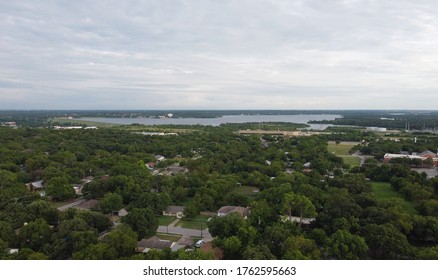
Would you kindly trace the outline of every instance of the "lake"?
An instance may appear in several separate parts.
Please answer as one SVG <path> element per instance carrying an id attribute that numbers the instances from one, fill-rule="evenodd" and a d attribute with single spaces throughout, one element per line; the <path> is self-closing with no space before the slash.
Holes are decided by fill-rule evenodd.
<path id="1" fill-rule="evenodd" d="M 128 125 L 135 123 L 146 125 L 194 125 L 217 126 L 228 123 L 250 123 L 275 122 L 298 123 L 306 124 L 312 120 L 333 120 L 342 117 L 341 115 L 323 114 L 301 114 L 297 115 L 227 115 L 217 118 L 81 118 L 82 120 L 89 121 L 106 123 Z M 309 129 L 315 129 L 322 130 L 330 126 L 326 124 L 308 124 L 310 125 Z"/>

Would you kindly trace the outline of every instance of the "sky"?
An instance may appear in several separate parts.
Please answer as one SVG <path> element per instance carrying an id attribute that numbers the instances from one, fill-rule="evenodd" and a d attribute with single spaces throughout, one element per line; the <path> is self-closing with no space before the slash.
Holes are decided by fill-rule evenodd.
<path id="1" fill-rule="evenodd" d="M 13 109 L 119 109 L 123 110 L 204 109 L 414 109 L 436 110 L 438 103 L 438 1 L 434 0 L 158 0 L 135 1 L 31 0 L 11 1 L 0 0 L 0 110 Z"/>

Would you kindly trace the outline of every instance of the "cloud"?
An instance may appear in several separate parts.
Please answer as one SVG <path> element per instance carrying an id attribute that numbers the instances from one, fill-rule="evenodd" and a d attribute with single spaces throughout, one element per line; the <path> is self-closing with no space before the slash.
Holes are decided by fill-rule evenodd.
<path id="1" fill-rule="evenodd" d="M 298 1 L 263 0 L 223 1 L 206 0 L 142 1 L 24 1 L 0 1 L 0 109 L 247 109 L 435 109 L 429 99 L 436 93 L 438 68 L 438 5 L 433 1 L 398 1 L 350 0 L 326 1 L 322 0 Z"/>

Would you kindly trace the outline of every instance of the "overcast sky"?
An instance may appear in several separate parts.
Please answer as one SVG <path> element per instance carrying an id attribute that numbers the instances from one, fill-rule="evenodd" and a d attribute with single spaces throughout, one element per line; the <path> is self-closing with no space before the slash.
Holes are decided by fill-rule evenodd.
<path id="1" fill-rule="evenodd" d="M 438 1 L 434 0 L 215 0 L 82 1 L 26 0 L 14 1 L 0 0 L 0 109 L 438 109 Z"/>

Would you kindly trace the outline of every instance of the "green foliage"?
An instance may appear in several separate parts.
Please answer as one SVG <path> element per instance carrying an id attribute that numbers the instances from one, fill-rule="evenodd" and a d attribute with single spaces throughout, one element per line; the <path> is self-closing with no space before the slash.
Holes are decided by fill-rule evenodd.
<path id="1" fill-rule="evenodd" d="M 158 221 L 151 209 L 141 208 L 134 208 L 130 210 L 128 215 L 122 218 L 122 222 L 128 225 L 137 233 L 140 238 L 147 238 L 152 236 L 155 234 L 158 227 Z"/>
<path id="2" fill-rule="evenodd" d="M 18 238 L 21 248 L 27 248 L 31 249 L 35 251 L 39 251 L 42 247 L 44 245 L 50 241 L 52 234 L 52 230 L 44 219 L 39 218 L 32 222 L 30 222 L 22 227 L 19 231 Z"/>
<path id="3" fill-rule="evenodd" d="M 407 240 L 406 236 L 396 229 L 393 225 L 389 224 L 378 225 L 374 224 L 370 224 L 364 227 L 363 234 L 365 240 L 369 247 L 371 256 L 378 259 L 400 259 L 409 258 L 412 253 L 412 249 L 410 245 Z"/>
<path id="4" fill-rule="evenodd" d="M 64 201 L 65 200 L 75 197 L 75 192 L 72 186 L 72 185 L 69 184 L 69 180 L 65 177 L 54 177 L 49 181 L 47 182 L 46 189 L 46 195 L 54 200 Z"/>
<path id="5" fill-rule="evenodd" d="M 108 194 L 107 192 L 99 202 L 99 206 L 100 210 L 104 213 L 110 213 L 114 211 L 119 210 L 123 207 L 123 201 L 122 197 L 118 194 L 109 192 Z"/>
<path id="6" fill-rule="evenodd" d="M 122 224 L 118 227 L 109 233 L 104 237 L 103 242 L 109 245 L 109 247 L 114 249 L 117 253 L 117 258 L 126 257 L 133 255 L 135 251 L 137 244 L 137 240 L 138 236 L 136 232 L 135 232 L 127 225 Z"/>
<path id="7" fill-rule="evenodd" d="M 347 260 L 357 260 L 366 258 L 368 250 L 368 246 L 365 241 L 363 237 L 353 234 L 345 230 L 338 230 L 328 238 L 327 249 L 329 256 L 336 259 Z"/>

